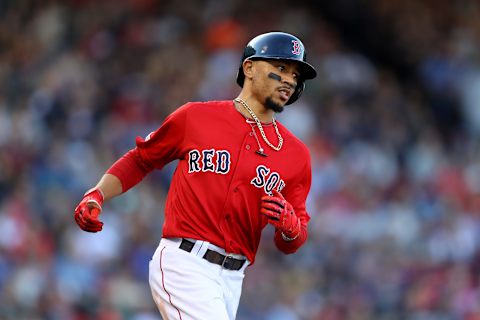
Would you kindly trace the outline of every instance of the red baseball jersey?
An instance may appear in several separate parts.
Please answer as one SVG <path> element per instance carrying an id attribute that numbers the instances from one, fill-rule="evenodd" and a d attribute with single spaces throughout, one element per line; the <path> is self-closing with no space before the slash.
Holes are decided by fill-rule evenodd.
<path id="1" fill-rule="evenodd" d="M 262 229 L 267 225 L 267 219 L 260 212 L 260 198 L 275 188 L 291 203 L 306 232 L 306 226 L 310 218 L 306 211 L 306 200 L 311 184 L 311 170 L 310 155 L 306 146 L 281 124 L 277 122 L 279 130 L 284 140 L 282 149 L 276 152 L 264 142 L 258 128 L 237 111 L 232 101 L 204 102 L 187 103 L 171 114 L 159 128 L 145 139 L 137 138 L 136 154 L 145 167 L 160 169 L 173 160 L 180 160 L 174 173 L 166 203 L 163 237 L 181 237 L 205 240 L 223 248 L 228 252 L 243 254 L 253 263 L 260 239 Z M 263 124 L 268 140 L 277 146 L 278 140 L 273 124 Z M 305 241 L 306 235 L 300 243 L 285 244 L 279 243 L 285 241 L 276 239 L 277 247 L 293 252 Z M 252 124 L 267 157 L 257 154 L 258 144 L 252 132 Z"/>

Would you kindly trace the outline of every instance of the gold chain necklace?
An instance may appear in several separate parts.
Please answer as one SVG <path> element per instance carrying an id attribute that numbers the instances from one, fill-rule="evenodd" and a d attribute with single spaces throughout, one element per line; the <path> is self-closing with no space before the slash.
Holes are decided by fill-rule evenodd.
<path id="1" fill-rule="evenodd" d="M 261 156 L 266 157 L 267 157 L 267 154 L 264 153 L 264 149 L 262 147 L 255 131 L 255 127 L 254 124 L 256 124 L 255 121 L 253 121 L 247 118 L 246 121 L 246 123 L 250 125 L 252 130 L 252 134 L 254 137 L 256 141 L 258 146 L 258 150 L 255 152 Z"/>
<path id="2" fill-rule="evenodd" d="M 262 125 L 260 121 L 253 111 L 246 103 L 246 102 L 239 98 L 237 98 L 233 101 L 240 103 L 247 111 L 252 117 L 258 127 L 262 137 L 266 144 L 276 151 L 280 151 L 283 144 L 283 138 L 280 133 L 277 126 L 275 118 L 273 118 L 272 122 L 279 141 L 278 146 L 274 146 L 268 139 L 265 133 Z"/>

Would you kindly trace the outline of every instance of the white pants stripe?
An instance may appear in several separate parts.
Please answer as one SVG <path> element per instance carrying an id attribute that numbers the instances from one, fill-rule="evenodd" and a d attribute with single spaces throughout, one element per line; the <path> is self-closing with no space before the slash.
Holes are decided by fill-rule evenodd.
<path id="1" fill-rule="evenodd" d="M 227 270 L 202 258 L 208 248 L 221 252 L 221 249 L 203 241 L 197 241 L 191 252 L 189 253 L 179 248 L 181 239 L 167 239 L 163 238 L 150 261 L 149 281 L 153 298 L 164 320 L 203 320 L 207 319 L 218 320 L 234 320 L 236 314 L 240 298 L 245 269 L 249 261 L 238 271 Z"/>

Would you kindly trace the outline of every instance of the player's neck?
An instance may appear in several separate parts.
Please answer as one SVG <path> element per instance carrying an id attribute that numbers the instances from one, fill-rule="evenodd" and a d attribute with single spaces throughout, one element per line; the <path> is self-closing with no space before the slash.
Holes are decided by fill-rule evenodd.
<path id="1" fill-rule="evenodd" d="M 274 114 L 273 110 L 265 108 L 265 106 L 254 99 L 249 99 L 241 95 L 236 98 L 241 100 L 250 108 L 260 121 L 264 123 L 268 123 L 272 121 Z M 237 110 L 243 115 L 248 118 L 252 118 L 252 117 L 245 107 L 239 102 L 235 101 L 235 105 Z"/>

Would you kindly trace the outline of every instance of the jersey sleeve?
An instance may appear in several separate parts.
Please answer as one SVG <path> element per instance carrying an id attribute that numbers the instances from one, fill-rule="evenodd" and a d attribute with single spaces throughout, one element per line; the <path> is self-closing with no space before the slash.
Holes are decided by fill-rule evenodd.
<path id="1" fill-rule="evenodd" d="M 140 137 L 137 137 L 136 142 L 136 146 L 138 153 L 142 160 L 147 165 L 157 169 L 162 169 L 165 165 L 174 160 L 179 159 L 184 156 L 184 143 L 186 136 L 186 132 L 188 116 L 189 103 L 181 107 L 168 116 L 160 127 L 155 131 L 151 133 L 144 139 Z"/>
<path id="2" fill-rule="evenodd" d="M 122 193 L 127 191 L 141 181 L 153 168 L 147 165 L 142 162 L 138 155 L 138 149 L 136 148 L 129 151 L 115 162 L 107 171 L 106 173 L 111 174 L 117 177 L 120 181 L 122 185 Z"/>
<path id="3" fill-rule="evenodd" d="M 297 182 L 290 189 L 286 189 L 284 196 L 289 203 L 293 206 L 296 215 L 300 218 L 301 224 L 301 232 L 298 238 L 292 241 L 285 241 L 282 236 L 280 231 L 276 230 L 274 240 L 276 245 L 279 250 L 287 254 L 294 253 L 306 242 L 308 235 L 308 231 L 307 227 L 310 217 L 306 209 L 306 200 L 311 187 L 311 165 L 310 156 L 309 153 Z"/>

